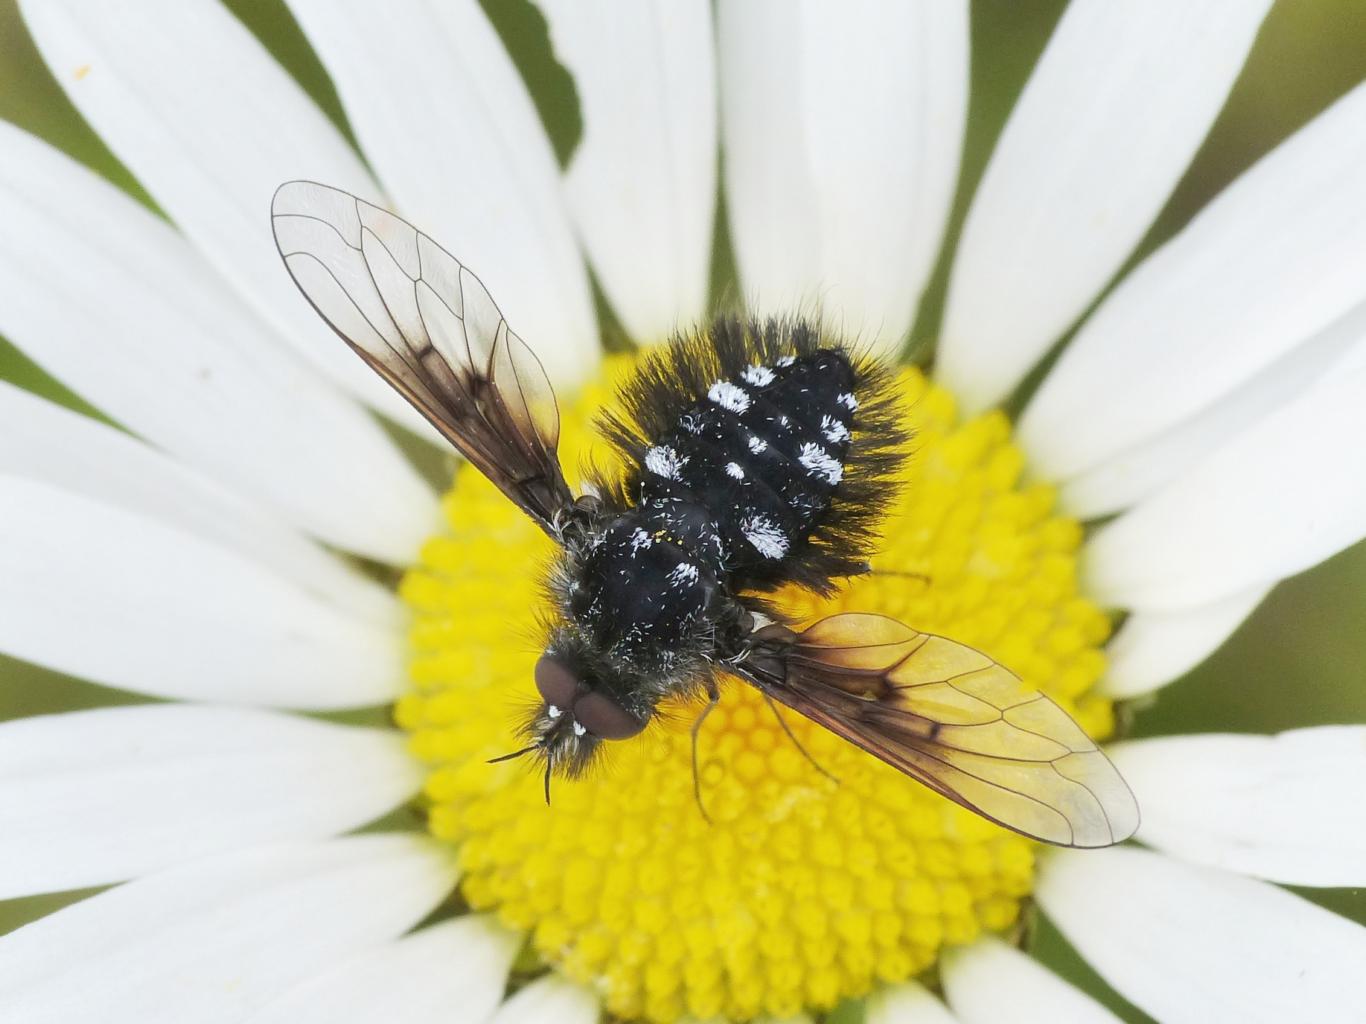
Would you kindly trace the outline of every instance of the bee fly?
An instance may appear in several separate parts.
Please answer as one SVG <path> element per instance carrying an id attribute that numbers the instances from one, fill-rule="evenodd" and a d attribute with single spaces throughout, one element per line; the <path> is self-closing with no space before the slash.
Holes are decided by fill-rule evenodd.
<path id="1" fill-rule="evenodd" d="M 600 426 L 623 460 L 625 475 L 598 473 L 579 497 L 566 484 L 557 457 L 558 413 L 552 388 L 536 356 L 510 329 L 480 280 L 431 239 L 383 209 L 333 188 L 297 180 L 281 186 L 273 200 L 272 223 L 280 252 L 299 289 L 335 332 L 561 547 L 550 577 L 553 620 L 533 678 L 542 700 L 527 727 L 528 752 L 544 759 L 545 774 L 581 775 L 605 741 L 623 741 L 644 731 L 667 696 L 706 696 L 715 705 L 720 674 L 735 676 L 966 808 L 1028 836 L 1064 846 L 1104 847 L 1132 836 L 1139 818 L 1134 798 L 1110 762 L 1059 707 L 980 652 L 876 614 L 838 614 L 799 630 L 761 596 L 791 582 L 827 595 L 841 578 L 863 573 L 907 445 L 893 410 L 892 374 L 800 320 L 749 322 L 728 318 L 649 353 L 621 391 L 623 414 L 605 416 Z"/>

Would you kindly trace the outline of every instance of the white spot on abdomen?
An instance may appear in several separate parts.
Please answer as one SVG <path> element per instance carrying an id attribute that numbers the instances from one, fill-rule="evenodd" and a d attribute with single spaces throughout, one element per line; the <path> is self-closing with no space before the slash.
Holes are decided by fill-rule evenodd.
<path id="1" fill-rule="evenodd" d="M 856 411 L 859 406 L 857 399 L 852 393 L 843 393 L 838 396 L 837 401 L 851 411 Z"/>
<path id="2" fill-rule="evenodd" d="M 645 468 L 656 475 L 672 480 L 679 480 L 682 467 L 689 461 L 669 446 L 654 446 L 647 451 L 645 458 Z"/>
<path id="3" fill-rule="evenodd" d="M 800 450 L 799 460 L 809 473 L 822 479 L 827 483 L 833 485 L 838 484 L 842 478 L 842 465 L 819 444 L 807 442 Z"/>
<path id="4" fill-rule="evenodd" d="M 725 467 L 725 471 L 727 475 L 737 480 L 745 478 L 745 471 L 738 463 L 730 462 Z"/>
<path id="5" fill-rule="evenodd" d="M 672 584 L 676 587 L 693 584 L 697 581 L 699 574 L 698 566 L 689 563 L 681 562 L 670 571 L 667 577 Z"/>
<path id="6" fill-rule="evenodd" d="M 754 435 L 750 435 L 747 440 L 747 444 L 750 451 L 755 454 L 761 453 L 767 449 L 768 443 L 764 440 Z"/>
<path id="7" fill-rule="evenodd" d="M 789 367 L 795 363 L 795 357 L 791 355 L 786 355 L 779 358 L 776 362 L 777 365 L 784 368 Z"/>
<path id="8" fill-rule="evenodd" d="M 716 381 L 707 392 L 709 400 L 725 409 L 737 413 L 741 413 L 748 409 L 750 404 L 750 397 L 746 391 L 735 384 L 725 381 Z"/>
<path id="9" fill-rule="evenodd" d="M 744 380 L 753 385 L 762 387 L 772 383 L 776 377 L 773 371 L 767 367 L 759 365 L 754 365 L 745 369 L 741 375 Z"/>
<path id="10" fill-rule="evenodd" d="M 787 552 L 790 541 L 777 525 L 764 516 L 754 515 L 741 520 L 741 532 L 750 545 L 764 557 L 773 560 L 781 559 Z"/>
<path id="11" fill-rule="evenodd" d="M 637 527 L 632 534 L 630 542 L 631 551 L 634 554 L 643 548 L 647 549 L 652 546 L 653 540 L 650 536 L 644 529 Z"/>
<path id="12" fill-rule="evenodd" d="M 822 418 L 821 427 L 822 433 L 829 442 L 837 444 L 849 440 L 850 432 L 843 422 L 827 415 Z"/>

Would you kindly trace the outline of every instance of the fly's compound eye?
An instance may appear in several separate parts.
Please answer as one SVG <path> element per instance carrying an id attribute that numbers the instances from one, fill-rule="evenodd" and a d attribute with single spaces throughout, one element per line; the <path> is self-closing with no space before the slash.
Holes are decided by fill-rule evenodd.
<path id="1" fill-rule="evenodd" d="M 535 684 L 542 697 L 548 704 L 565 711 L 574 707 L 580 691 L 580 681 L 576 673 L 565 663 L 552 655 L 542 655 L 537 663 L 534 672 Z"/>
<path id="2" fill-rule="evenodd" d="M 637 735 L 645 728 L 645 722 L 602 693 L 590 692 L 579 697 L 573 708 L 574 719 L 594 736 L 604 740 L 621 740 Z"/>

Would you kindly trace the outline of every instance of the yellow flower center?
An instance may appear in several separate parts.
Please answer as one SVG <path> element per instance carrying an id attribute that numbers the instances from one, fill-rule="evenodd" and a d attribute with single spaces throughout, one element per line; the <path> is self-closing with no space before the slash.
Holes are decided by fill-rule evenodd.
<path id="1" fill-rule="evenodd" d="M 539 568 L 553 555 L 551 542 L 474 470 L 462 467 L 444 503 L 450 533 L 431 539 L 400 590 L 413 612 L 411 689 L 396 708 L 414 754 L 431 767 L 426 786 L 431 832 L 459 847 L 464 898 L 477 910 L 495 910 L 508 927 L 528 932 L 544 961 L 598 991 L 611 1013 L 667 1023 L 685 1015 L 741 1020 L 822 1008 L 931 968 L 943 947 L 1012 925 L 1032 884 L 1035 844 L 957 807 L 794 713 L 785 718 L 806 752 L 840 782 L 828 779 L 795 747 L 756 690 L 732 680 L 700 734 L 700 779 L 710 824 L 695 803 L 689 730 L 700 708 L 679 705 L 637 739 L 604 745 L 601 767 L 581 781 L 556 780 L 548 808 L 532 763 L 485 763 L 519 746 L 518 730 L 536 697 L 531 674 L 538 653 Z M 1056 515 L 1053 488 L 1021 482 L 1023 459 L 999 411 L 959 423 L 951 395 L 912 369 L 902 377 L 915 444 L 903 498 L 887 522 L 875 574 L 854 580 L 830 602 L 793 592 L 783 596 L 789 609 L 806 618 L 852 609 L 883 613 L 984 650 L 1057 701 L 1096 739 L 1113 727 L 1111 704 L 1090 690 L 1103 672 L 1108 619 L 1077 590 L 1078 524 Z M 610 359 L 603 379 L 562 408 L 561 461 L 570 470 L 591 453 L 607 458 L 589 425 L 633 360 Z"/>

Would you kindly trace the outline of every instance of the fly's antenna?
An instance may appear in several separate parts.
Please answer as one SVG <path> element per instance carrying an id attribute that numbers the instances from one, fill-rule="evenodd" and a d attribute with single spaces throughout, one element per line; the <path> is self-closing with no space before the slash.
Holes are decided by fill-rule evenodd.
<path id="1" fill-rule="evenodd" d="M 485 763 L 494 764 L 510 761 L 544 749 L 545 743 L 538 741 L 519 750 L 490 759 Z M 550 805 L 550 784 L 553 764 L 551 758 L 547 756 L 544 780 L 544 789 L 546 804 Z"/>
<path id="2" fill-rule="evenodd" d="M 538 742 L 516 751 L 493 758 L 489 759 L 486 763 L 491 764 L 501 763 L 521 757 L 541 749 L 542 743 Z"/>

